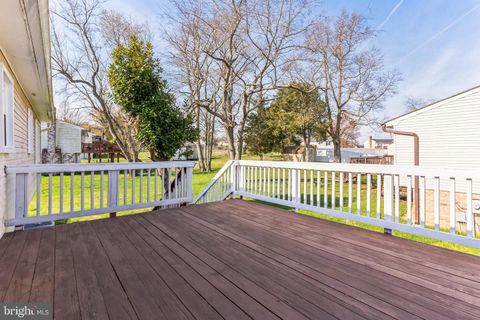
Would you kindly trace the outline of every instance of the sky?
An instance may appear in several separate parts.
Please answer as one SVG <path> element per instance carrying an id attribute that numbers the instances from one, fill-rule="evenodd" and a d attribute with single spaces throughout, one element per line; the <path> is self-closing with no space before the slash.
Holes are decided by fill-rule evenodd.
<path id="1" fill-rule="evenodd" d="M 378 30 L 377 36 L 369 44 L 379 48 L 383 54 L 386 68 L 395 68 L 400 71 L 403 79 L 398 86 L 397 94 L 387 100 L 381 115 L 386 119 L 403 114 L 405 110 L 405 100 L 409 98 L 439 100 L 480 84 L 480 0 L 324 0 L 316 5 L 314 11 L 334 19 L 343 10 L 359 12 L 366 17 L 370 26 Z M 162 16 L 170 11 L 168 0 L 110 0 L 106 5 L 141 21 L 147 21 L 154 31 L 162 27 Z M 362 128 L 361 139 L 366 139 L 370 134 L 379 135 L 370 128 Z"/>

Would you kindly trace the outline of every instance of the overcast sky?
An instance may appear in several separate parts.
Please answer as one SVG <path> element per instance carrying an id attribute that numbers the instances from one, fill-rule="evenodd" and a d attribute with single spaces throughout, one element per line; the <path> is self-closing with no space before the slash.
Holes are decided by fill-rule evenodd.
<path id="1" fill-rule="evenodd" d="M 404 102 L 407 97 L 437 100 L 475 86 L 480 85 L 480 0 L 325 0 L 317 5 L 315 9 L 320 13 L 333 18 L 344 9 L 361 13 L 367 18 L 371 26 L 380 30 L 373 44 L 383 52 L 387 66 L 397 68 L 402 74 L 403 79 L 398 88 L 398 94 L 386 102 L 384 114 L 387 118 L 404 113 L 405 109 Z M 170 9 L 167 0 L 110 0 L 106 5 L 139 20 L 147 20 L 154 30 L 158 28 L 162 21 L 161 16 Z M 363 129 L 362 138 L 369 136 L 371 129 Z"/>

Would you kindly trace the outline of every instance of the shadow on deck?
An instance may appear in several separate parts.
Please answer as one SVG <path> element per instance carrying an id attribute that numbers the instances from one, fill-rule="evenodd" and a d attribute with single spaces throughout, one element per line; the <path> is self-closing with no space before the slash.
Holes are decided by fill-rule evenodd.
<path id="1" fill-rule="evenodd" d="M 241 200 L 231 200 L 141 214 L 7 234 L 0 242 L 0 302 L 39 302 L 52 304 L 56 319 L 295 319 L 480 319 L 480 258 L 439 248 L 310 217 L 297 215 L 284 210 Z"/>

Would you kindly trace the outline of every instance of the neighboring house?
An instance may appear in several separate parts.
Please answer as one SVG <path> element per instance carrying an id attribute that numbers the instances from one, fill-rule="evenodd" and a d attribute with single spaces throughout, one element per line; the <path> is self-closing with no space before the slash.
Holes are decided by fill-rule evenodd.
<path id="1" fill-rule="evenodd" d="M 50 121 L 54 115 L 52 96 L 50 60 L 50 45 L 48 0 L 43 0 L 31 1 L 9 1 L 7 5 L 3 5 L 0 11 L 0 62 L 0 197 L 0 238 L 5 230 L 3 222 L 6 218 L 7 206 L 7 199 L 14 197 L 10 190 L 11 181 L 7 182 L 4 169 L 5 165 L 40 163 L 41 159 L 40 150 L 40 123 Z M 34 185 L 35 176 L 31 175 L 29 185 Z M 30 188 L 28 196 L 32 196 L 35 188 Z"/>
<path id="2" fill-rule="evenodd" d="M 388 121 L 384 125 L 394 130 L 409 132 L 418 135 L 419 141 L 419 165 L 424 167 L 443 168 L 453 168 L 475 170 L 480 169 L 480 86 L 473 88 L 436 102 Z M 414 139 L 410 136 L 394 134 L 394 142 L 393 153 L 395 165 L 414 165 Z M 466 211 L 465 191 L 467 187 L 465 180 L 457 180 L 455 187 L 457 192 L 455 201 L 459 216 L 457 217 L 458 221 L 465 222 L 465 215 L 461 213 Z M 444 179 L 440 184 L 441 195 L 440 220 L 448 222 L 449 216 L 448 202 L 450 186 L 450 182 Z M 433 219 L 433 201 L 433 190 L 435 186 L 433 179 L 426 179 L 426 195 L 427 221 Z M 480 229 L 480 188 L 480 181 L 474 179 L 472 184 L 474 196 L 473 209 L 474 213 L 479 214 L 475 219 Z M 400 184 L 405 186 L 407 182 L 405 178 L 400 178 Z"/>
<path id="3" fill-rule="evenodd" d="M 64 121 L 56 120 L 55 126 L 42 129 L 41 134 L 41 144 L 43 152 L 43 162 L 46 164 L 48 156 L 48 138 L 50 130 L 55 130 L 54 134 L 51 137 L 55 137 L 56 161 L 54 162 L 65 163 L 78 163 L 80 160 L 80 155 L 82 151 L 82 144 L 85 130 L 80 126 L 69 123 Z"/>
<path id="4" fill-rule="evenodd" d="M 341 157 L 342 163 L 350 163 L 350 159 L 357 157 L 380 156 L 384 156 L 386 153 L 386 151 L 382 149 L 374 149 L 358 148 L 354 142 L 342 141 L 341 153 Z M 319 162 L 327 162 L 331 163 L 334 162 L 334 152 L 333 143 L 329 140 L 320 143 L 316 142 L 311 142 L 316 148 L 316 155 L 314 161 Z"/>
<path id="5" fill-rule="evenodd" d="M 385 123 L 386 126 L 398 130 L 416 133 L 419 138 L 419 162 L 421 166 L 467 168 L 467 169 L 480 168 L 480 87 L 478 86 L 442 100 L 435 102 L 417 110 L 392 119 Z M 394 157 L 394 163 L 398 165 L 414 165 L 414 146 L 412 137 L 400 135 L 394 135 L 394 145 L 392 149 Z"/>
<path id="6" fill-rule="evenodd" d="M 394 141 L 393 138 L 375 138 L 371 136 L 369 136 L 368 140 L 364 143 L 363 147 L 366 148 L 371 149 L 375 149 L 390 150 L 391 146 L 392 146 Z"/>

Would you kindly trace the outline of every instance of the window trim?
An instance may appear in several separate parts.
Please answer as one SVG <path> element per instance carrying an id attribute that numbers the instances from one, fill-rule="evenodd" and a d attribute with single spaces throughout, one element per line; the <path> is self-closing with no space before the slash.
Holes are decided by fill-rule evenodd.
<path id="1" fill-rule="evenodd" d="M 4 64 L 0 63 L 0 114 L 2 117 L 5 113 L 6 106 L 4 104 L 4 93 L 3 89 L 5 80 L 4 77 L 7 77 L 9 82 L 12 84 L 12 93 L 11 91 L 12 97 L 11 132 L 12 138 L 11 145 L 4 146 L 3 143 L 5 136 L 6 129 L 4 127 L 4 121 L 0 118 L 0 153 L 15 153 L 15 83 L 13 78 L 5 67 Z"/>

